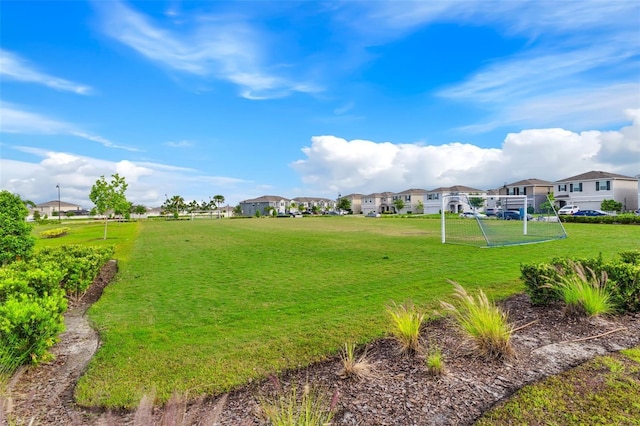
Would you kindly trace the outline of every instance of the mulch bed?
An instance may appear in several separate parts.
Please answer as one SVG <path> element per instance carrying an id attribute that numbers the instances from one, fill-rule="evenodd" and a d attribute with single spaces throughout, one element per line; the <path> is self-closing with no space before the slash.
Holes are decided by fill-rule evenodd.
<path id="1" fill-rule="evenodd" d="M 525 385 L 566 370 L 598 355 L 640 345 L 640 314 L 603 318 L 569 318 L 564 316 L 562 307 L 558 305 L 543 307 L 532 306 L 527 295 L 519 293 L 501 304 L 509 313 L 510 321 L 517 326 L 527 325 L 516 332 L 512 340 L 517 355 L 505 361 L 490 361 L 477 357 L 452 324 L 446 319 L 434 320 L 425 326 L 421 338 L 426 344 L 437 345 L 444 356 L 446 372 L 440 376 L 431 376 L 427 371 L 424 355 L 407 356 L 400 354 L 398 344 L 391 339 L 380 339 L 367 346 L 368 359 L 375 365 L 375 375 L 360 381 L 340 378 L 341 361 L 335 358 L 287 373 L 275 380 L 266 380 L 248 385 L 229 394 L 159 407 L 148 407 L 137 412 L 118 412 L 82 409 L 72 401 L 73 386 L 85 367 L 75 369 L 76 377 L 66 374 L 64 366 L 68 359 L 60 356 L 61 348 L 73 341 L 72 337 L 64 338 L 54 351 L 59 354 L 54 362 L 24 372 L 15 382 L 12 414 L 21 419 L 36 418 L 39 425 L 68 424 L 153 424 L 230 425 L 264 425 L 258 402 L 260 396 L 274 395 L 280 386 L 285 393 L 293 386 L 303 390 L 305 385 L 318 386 L 329 398 L 337 392 L 338 398 L 333 425 L 468 425 L 473 423 L 481 414 Z M 99 281 L 69 312 L 82 317 L 90 304 L 98 298 L 106 284 Z M 52 382 L 65 391 L 55 398 L 51 397 Z"/>

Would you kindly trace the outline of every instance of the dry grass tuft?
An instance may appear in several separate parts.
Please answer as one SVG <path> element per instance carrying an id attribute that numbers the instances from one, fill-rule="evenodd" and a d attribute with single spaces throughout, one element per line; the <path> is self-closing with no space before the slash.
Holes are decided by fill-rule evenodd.
<path id="1" fill-rule="evenodd" d="M 351 378 L 359 380 L 375 376 L 374 366 L 367 357 L 366 349 L 360 356 L 356 356 L 355 349 L 355 343 L 351 342 L 347 342 L 341 354 L 342 368 L 338 374 L 343 379 Z"/>

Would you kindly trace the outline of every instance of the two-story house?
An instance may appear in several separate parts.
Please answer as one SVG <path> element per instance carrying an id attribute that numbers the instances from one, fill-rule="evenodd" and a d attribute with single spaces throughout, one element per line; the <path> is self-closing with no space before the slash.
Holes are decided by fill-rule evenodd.
<path id="1" fill-rule="evenodd" d="M 467 211 L 473 211 L 472 207 L 469 203 L 469 197 L 476 195 L 486 195 L 486 191 L 480 189 L 469 187 L 462 185 L 456 185 L 448 187 L 440 187 L 432 190 L 428 190 L 424 196 L 424 213 L 429 214 L 439 213 L 442 209 L 442 196 L 448 196 L 444 210 L 453 213 L 461 213 Z"/>
<path id="2" fill-rule="evenodd" d="M 581 210 L 590 209 L 601 209 L 601 203 L 605 200 L 613 200 L 622 203 L 623 211 L 627 211 L 634 210 L 638 204 L 638 181 L 636 178 L 602 171 L 591 171 L 585 173 L 559 180 L 555 184 L 555 199 L 559 207 L 567 205 L 577 205 Z"/>
<path id="3" fill-rule="evenodd" d="M 365 195 L 357 193 L 354 193 L 343 196 L 342 198 L 345 198 L 349 200 L 351 204 L 351 212 L 355 215 L 362 214 L 362 200 L 364 196 Z"/>
<path id="4" fill-rule="evenodd" d="M 392 196 L 394 207 L 396 204 L 396 200 L 401 200 L 403 204 L 403 208 L 396 212 L 402 214 L 409 213 L 413 213 L 420 214 L 424 212 L 424 197 L 427 191 L 423 189 L 407 189 L 407 190 L 397 193 Z"/>
<path id="5" fill-rule="evenodd" d="M 526 201 L 527 207 L 533 207 L 535 212 L 539 212 L 541 204 L 547 201 L 547 196 L 553 192 L 555 183 L 535 178 L 531 178 L 507 184 L 498 190 L 499 195 L 526 195 Z M 518 210 L 524 207 L 524 201 L 516 200 L 509 200 L 509 210 Z"/>
<path id="6" fill-rule="evenodd" d="M 268 212 L 271 208 L 275 209 L 276 214 L 285 214 L 287 211 L 290 203 L 289 199 L 278 196 L 266 195 L 254 199 L 244 200 L 239 203 L 243 216 L 255 216 L 257 211 L 259 211 L 261 215 L 268 214 Z"/>

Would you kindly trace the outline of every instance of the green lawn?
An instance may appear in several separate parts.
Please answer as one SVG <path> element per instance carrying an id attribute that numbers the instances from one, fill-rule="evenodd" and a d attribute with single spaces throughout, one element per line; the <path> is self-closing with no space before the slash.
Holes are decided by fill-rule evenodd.
<path id="1" fill-rule="evenodd" d="M 398 219 L 394 220 L 353 217 L 178 221 L 140 222 L 140 232 L 116 282 L 107 288 L 101 300 L 89 312 L 104 342 L 76 389 L 79 404 L 113 407 L 134 407 L 142 395 L 154 389 L 159 400 L 167 400 L 173 391 L 188 392 L 190 396 L 223 392 L 270 373 L 308 364 L 337 352 L 346 340 L 368 341 L 384 335 L 388 327 L 383 306 L 391 300 L 400 302 L 410 298 L 416 303 L 436 307 L 437 301 L 452 292 L 447 277 L 470 288 L 482 287 L 493 297 L 501 297 L 524 289 L 519 279 L 519 263 L 547 260 L 557 255 L 613 257 L 618 251 L 640 248 L 640 227 L 630 226 L 569 224 L 569 239 L 542 244 L 488 249 L 440 244 L 439 220 Z M 118 227 L 110 224 L 109 233 Z"/>
<path id="2" fill-rule="evenodd" d="M 520 389 L 513 397 L 490 410 L 475 424 L 478 426 L 494 426 L 542 424 L 541 419 L 546 419 L 543 424 L 552 425 L 640 425 L 640 346 L 607 356 L 598 357 L 562 374 L 550 377 L 532 385 Z"/>

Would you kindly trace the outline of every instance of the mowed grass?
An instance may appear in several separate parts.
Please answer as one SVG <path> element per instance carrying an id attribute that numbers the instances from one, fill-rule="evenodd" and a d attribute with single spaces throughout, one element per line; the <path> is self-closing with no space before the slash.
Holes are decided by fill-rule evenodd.
<path id="1" fill-rule="evenodd" d="M 545 419 L 544 424 L 551 425 L 640 425 L 640 346 L 611 355 L 598 357 L 560 375 L 551 377 L 521 389 L 512 397 L 483 415 L 476 425 L 481 426 L 542 424 L 541 419 Z"/>
<path id="2" fill-rule="evenodd" d="M 453 290 L 447 279 L 455 280 L 469 289 L 481 288 L 493 298 L 502 297 L 524 289 L 519 279 L 519 265 L 525 262 L 544 261 L 556 256 L 614 256 L 618 251 L 640 248 L 640 227 L 572 224 L 567 227 L 569 239 L 550 243 L 489 249 L 440 244 L 439 220 L 398 219 L 392 220 L 351 217 L 175 221 L 143 222 L 128 262 L 89 313 L 100 333 L 103 343 L 76 389 L 77 402 L 86 406 L 135 407 L 144 393 L 155 393 L 161 402 L 166 401 L 174 390 L 192 396 L 221 393 L 276 372 L 305 365 L 338 353 L 346 341 L 365 342 L 386 335 L 389 325 L 384 306 L 391 301 L 410 300 L 424 308 L 435 308 L 440 299 L 449 297 Z"/>
<path id="3" fill-rule="evenodd" d="M 73 245 L 77 244 L 95 246 L 112 246 L 116 249 L 115 257 L 120 262 L 126 262 L 130 255 L 139 231 L 139 222 L 110 222 L 108 225 L 107 239 L 103 240 L 104 230 L 104 222 L 98 221 L 64 220 L 59 224 L 35 225 L 32 230 L 32 234 L 36 239 L 36 249 L 44 247 L 52 247 L 63 245 Z M 42 238 L 39 236 L 42 231 L 58 228 L 67 227 L 71 229 L 67 234 L 57 238 Z"/>

